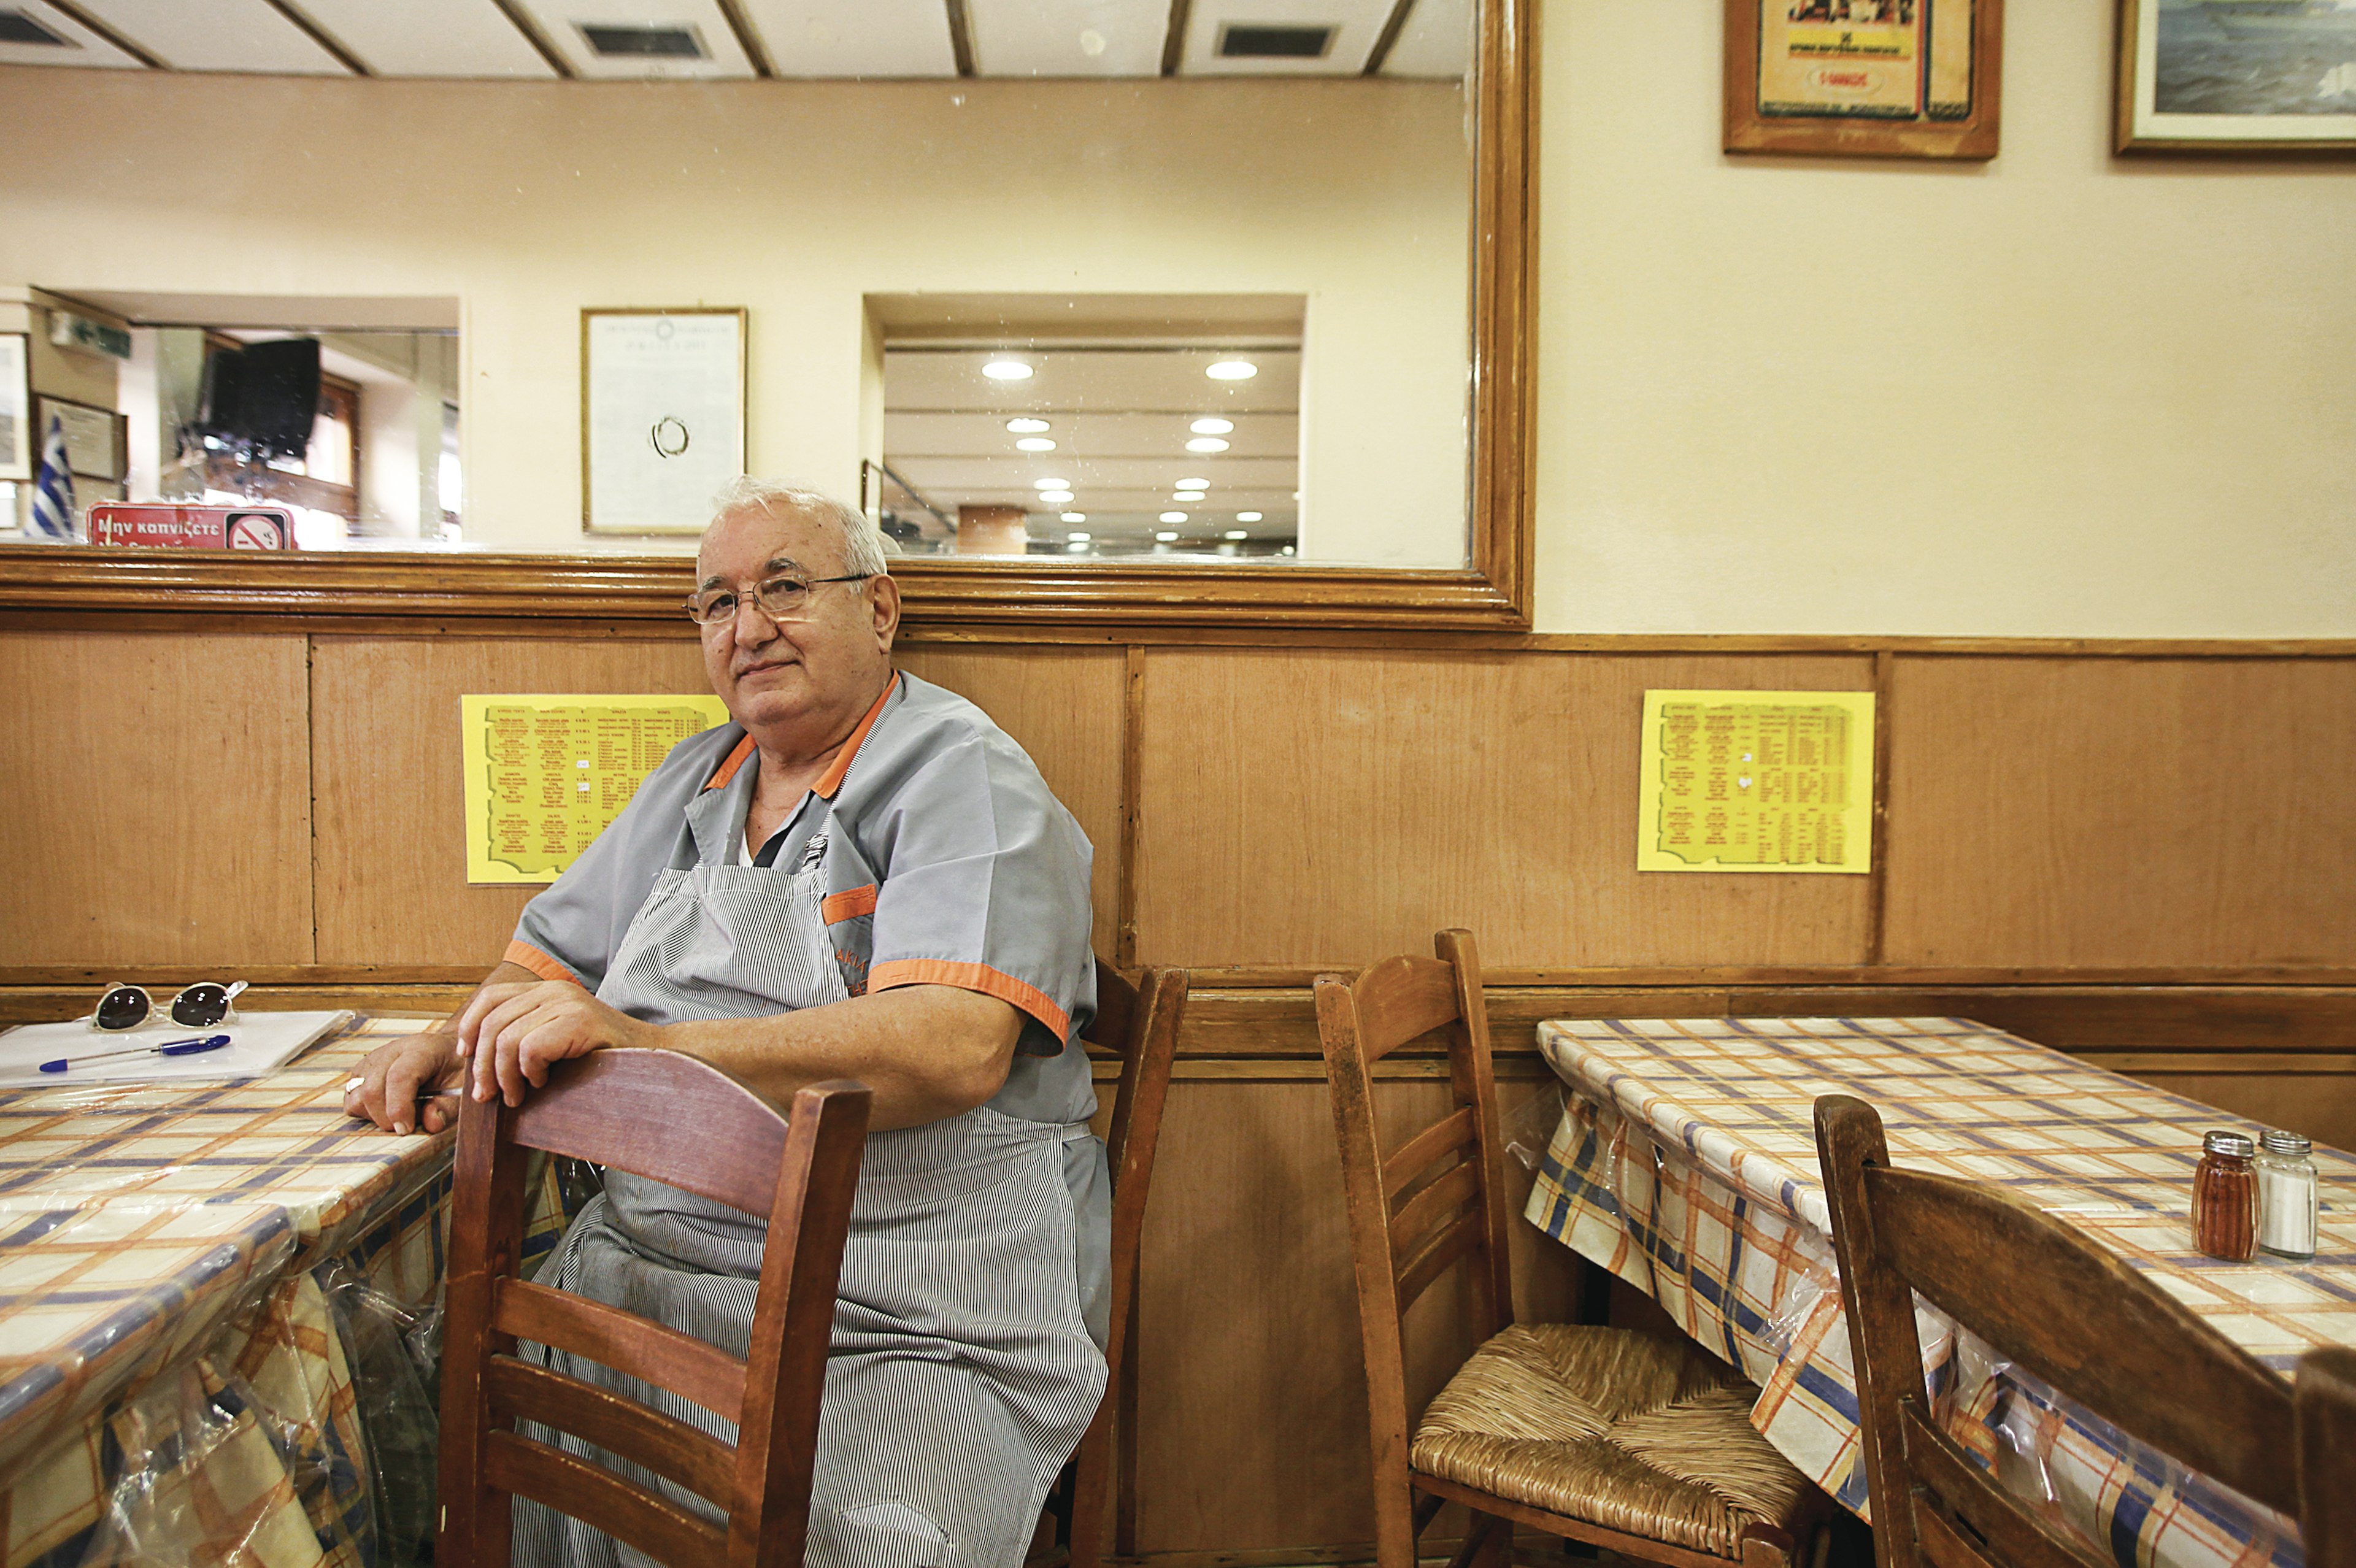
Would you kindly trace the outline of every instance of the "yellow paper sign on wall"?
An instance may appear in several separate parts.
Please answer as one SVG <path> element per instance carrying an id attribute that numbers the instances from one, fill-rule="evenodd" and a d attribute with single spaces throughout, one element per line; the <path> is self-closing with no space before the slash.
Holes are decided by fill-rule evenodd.
<path id="1" fill-rule="evenodd" d="M 1640 773 L 1638 869 L 1674 871 L 1863 873 L 1870 869 L 1874 745 L 1874 694 L 1868 692 L 1649 690 L 1644 695 Z"/>
<path id="2" fill-rule="evenodd" d="M 729 721 L 725 704 L 716 696 L 605 695 L 463 695 L 461 700 L 468 883 L 531 884 L 552 883 L 621 812 L 644 779 L 681 739 Z"/>

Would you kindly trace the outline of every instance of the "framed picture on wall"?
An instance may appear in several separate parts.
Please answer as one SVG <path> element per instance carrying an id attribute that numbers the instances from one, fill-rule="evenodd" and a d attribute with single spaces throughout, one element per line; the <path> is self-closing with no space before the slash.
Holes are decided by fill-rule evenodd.
<path id="1" fill-rule="evenodd" d="M 35 398 L 35 426 L 45 436 L 53 417 L 60 422 L 66 443 L 69 470 L 74 475 L 116 482 L 125 477 L 127 420 L 123 415 L 94 406 L 43 394 Z"/>
<path id="2" fill-rule="evenodd" d="M 2118 152 L 2342 153 L 2356 151 L 2356 0 L 2120 0 L 2115 92 L 2115 145 Z"/>
<path id="3" fill-rule="evenodd" d="M 32 480 L 37 443 L 33 432 L 28 370 L 28 336 L 25 334 L 0 334 L 0 482 Z"/>
<path id="4" fill-rule="evenodd" d="M 1728 153 L 1983 160 L 1997 154 L 2003 0 L 1726 0 L 1723 146 Z"/>
<path id="5" fill-rule="evenodd" d="M 743 308 L 586 308 L 582 312 L 583 491 L 585 532 L 643 535 L 700 532 L 708 520 L 710 500 L 720 487 L 744 471 L 746 313 Z"/>

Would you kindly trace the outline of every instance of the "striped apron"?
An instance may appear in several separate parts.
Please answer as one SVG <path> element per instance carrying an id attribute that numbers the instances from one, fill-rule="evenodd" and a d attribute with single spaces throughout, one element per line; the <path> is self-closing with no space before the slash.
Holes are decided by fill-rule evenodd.
<path id="1" fill-rule="evenodd" d="M 1084 1433 L 1105 1387 L 1106 1364 L 1082 1317 L 1065 1146 L 1087 1137 L 1088 1128 L 1019 1119 L 986 1105 L 948 1120 L 869 1136 L 842 1264 L 819 1428 L 806 1562 L 817 1568 L 1015 1568 L 1033 1533 L 1046 1488 Z M 650 1022 L 761 1016 L 847 999 L 820 912 L 825 867 L 814 858 L 797 869 L 711 864 L 663 871 L 625 936 L 597 996 L 618 1009 Z M 574 1221 L 541 1281 L 676 1327 L 741 1358 L 747 1349 L 766 1225 L 735 1210 L 644 1178 L 609 1170 L 604 1190 Z M 514 1561 L 524 1568 L 637 1568 L 644 1555 L 590 1527 L 521 1498 L 515 1499 Z M 565 1353 L 526 1345 L 525 1357 L 621 1392 L 733 1443 L 735 1426 L 689 1402 Z M 717 1521 L 716 1507 L 573 1437 L 529 1428 L 528 1434 L 602 1463 Z"/>

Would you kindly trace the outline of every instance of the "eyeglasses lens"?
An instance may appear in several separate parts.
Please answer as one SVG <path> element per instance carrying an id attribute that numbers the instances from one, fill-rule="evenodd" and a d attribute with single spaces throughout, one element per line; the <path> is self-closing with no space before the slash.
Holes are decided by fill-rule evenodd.
<path id="1" fill-rule="evenodd" d="M 148 1017 L 150 1006 L 147 997 L 139 987 L 120 985 L 109 990 L 101 998 L 95 1010 L 95 1023 L 101 1030 L 128 1030 L 139 1027 Z"/>
<path id="2" fill-rule="evenodd" d="M 229 1012 L 230 1001 L 225 987 L 213 983 L 201 983 L 186 988 L 175 999 L 170 1009 L 175 1022 L 186 1027 L 205 1028 L 220 1023 Z"/>

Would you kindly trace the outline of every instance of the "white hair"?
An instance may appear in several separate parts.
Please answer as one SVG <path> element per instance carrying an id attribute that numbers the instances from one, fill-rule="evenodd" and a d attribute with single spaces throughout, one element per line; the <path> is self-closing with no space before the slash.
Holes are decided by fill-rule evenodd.
<path id="1" fill-rule="evenodd" d="M 859 509 L 813 487 L 741 475 L 725 485 L 713 497 L 711 527 L 734 513 L 755 510 L 774 515 L 791 513 L 832 526 L 841 537 L 845 571 L 874 577 L 889 573 L 885 539 L 874 522 Z"/>

